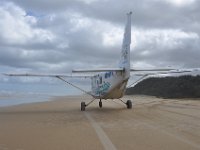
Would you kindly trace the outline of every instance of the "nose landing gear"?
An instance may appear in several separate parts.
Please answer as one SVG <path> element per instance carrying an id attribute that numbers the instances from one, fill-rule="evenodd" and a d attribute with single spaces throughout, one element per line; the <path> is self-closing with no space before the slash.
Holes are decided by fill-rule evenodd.
<path id="1" fill-rule="evenodd" d="M 102 103 L 101 98 L 99 102 L 99 107 L 102 108 Z"/>

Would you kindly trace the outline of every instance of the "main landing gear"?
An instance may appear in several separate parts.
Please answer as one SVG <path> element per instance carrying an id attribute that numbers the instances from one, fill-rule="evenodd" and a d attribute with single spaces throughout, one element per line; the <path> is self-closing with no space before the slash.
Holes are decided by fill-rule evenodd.
<path id="1" fill-rule="evenodd" d="M 127 100 L 127 102 L 125 102 L 121 99 L 118 99 L 127 106 L 127 109 L 132 109 L 132 101 L 131 100 Z"/>
<path id="2" fill-rule="evenodd" d="M 85 111 L 85 108 L 92 103 L 95 99 L 93 98 L 90 102 L 86 104 L 85 102 L 81 102 L 81 111 Z"/>
<path id="3" fill-rule="evenodd" d="M 86 102 L 81 102 L 81 111 L 85 111 L 86 104 L 84 103 Z"/>
<path id="4" fill-rule="evenodd" d="M 131 109 L 132 107 L 132 101 L 131 100 L 127 100 L 126 105 L 127 105 L 127 109 Z"/>
<path id="5" fill-rule="evenodd" d="M 81 102 L 81 111 L 85 111 L 85 108 L 95 100 L 93 99 L 92 101 L 87 104 L 85 102 Z M 102 103 L 101 98 L 99 102 L 99 107 L 102 108 Z"/>

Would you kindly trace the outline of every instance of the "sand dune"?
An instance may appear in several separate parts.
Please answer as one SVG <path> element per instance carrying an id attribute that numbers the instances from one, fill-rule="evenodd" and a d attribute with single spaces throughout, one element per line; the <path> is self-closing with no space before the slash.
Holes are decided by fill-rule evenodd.
<path id="1" fill-rule="evenodd" d="M 84 100 L 89 100 L 89 97 L 85 96 L 71 96 L 59 98 L 53 101 L 44 102 L 0 108 L 0 150 L 34 150 L 38 149 L 45 150 L 88 149 L 119 149 L 123 150 L 127 149 L 154 150 L 158 149 L 183 150 L 190 150 L 200 149 L 200 101 L 196 100 L 183 100 L 159 99 L 154 97 L 142 96 L 131 97 L 131 96 L 123 98 L 124 100 L 129 98 L 133 100 L 133 110 L 128 110 L 118 101 L 103 101 L 103 109 L 98 108 L 98 101 L 95 102 L 88 107 L 85 112 L 80 112 L 80 102 Z"/>

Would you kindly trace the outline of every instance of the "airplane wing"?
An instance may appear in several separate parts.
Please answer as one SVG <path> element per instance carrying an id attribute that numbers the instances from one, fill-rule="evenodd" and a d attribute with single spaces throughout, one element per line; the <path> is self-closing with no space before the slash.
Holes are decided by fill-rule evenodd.
<path id="1" fill-rule="evenodd" d="M 190 70 L 181 70 L 175 69 L 163 68 L 161 69 L 130 69 L 131 72 L 137 74 L 135 73 L 141 72 L 145 72 L 143 73 L 144 75 L 149 74 L 149 75 L 152 74 L 158 74 L 165 73 L 163 74 L 172 73 L 176 73 L 191 72 Z M 117 71 L 124 71 L 124 68 L 101 68 L 99 69 L 76 69 L 72 70 L 72 73 L 87 73 L 102 72 Z"/>
<path id="2" fill-rule="evenodd" d="M 161 71 L 171 71 L 176 69 L 172 69 L 166 68 L 164 69 L 130 69 L 130 71 L 135 72 L 145 72 L 148 71 L 146 72 L 150 71 L 148 72 Z"/>
<path id="3" fill-rule="evenodd" d="M 3 75 L 10 76 L 16 76 L 21 77 L 25 76 L 29 77 L 27 76 L 32 77 L 53 77 L 57 78 L 61 80 L 67 84 L 74 87 L 75 88 L 93 97 L 93 95 L 89 92 L 88 92 L 74 84 L 70 82 L 63 78 L 66 78 L 64 77 L 71 78 L 90 78 L 91 80 L 92 76 L 90 75 L 74 75 L 68 74 L 70 75 L 64 74 L 42 74 L 26 73 L 3 73 Z"/>
<path id="4" fill-rule="evenodd" d="M 72 73 L 85 73 L 98 72 L 103 72 L 116 71 L 122 71 L 125 69 L 123 68 L 101 68 L 99 69 L 76 69 L 72 70 Z"/>
<path id="5" fill-rule="evenodd" d="M 185 70 L 178 70 L 176 71 L 170 71 L 160 72 L 156 72 L 152 73 L 154 72 L 144 73 L 133 73 L 133 75 L 137 76 L 141 76 L 154 75 L 167 74 L 181 73 L 188 73 L 193 71 Z"/>
<path id="6" fill-rule="evenodd" d="M 18 76 L 18 77 L 22 76 L 37 77 L 56 77 L 56 78 L 60 77 L 75 78 L 90 78 L 93 76 L 91 75 L 79 75 L 65 74 L 41 74 L 27 73 L 3 73 L 3 75 L 10 76 Z"/>

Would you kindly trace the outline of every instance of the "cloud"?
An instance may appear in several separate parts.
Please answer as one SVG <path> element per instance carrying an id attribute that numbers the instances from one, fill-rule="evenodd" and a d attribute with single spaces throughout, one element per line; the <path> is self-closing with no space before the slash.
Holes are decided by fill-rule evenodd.
<path id="1" fill-rule="evenodd" d="M 17 71 L 22 72 L 50 72 L 54 73 L 59 72 L 65 73 L 70 72 L 72 68 L 84 68 L 111 67 L 116 65 L 119 58 L 122 40 L 126 14 L 128 10 L 133 10 L 132 23 L 132 34 L 131 57 L 131 62 L 132 66 L 137 68 L 148 67 L 164 67 L 168 66 L 183 67 L 200 67 L 198 59 L 200 55 L 199 51 L 200 41 L 199 37 L 200 35 L 200 2 L 196 0 L 178 0 L 174 1 L 170 0 L 128 0 L 124 1 L 104 0 L 57 0 L 59 1 L 47 0 L 42 1 L 36 0 L 14 0 L 12 1 L 2 1 L 0 7 L 0 64 L 2 72 L 6 71 L 13 72 Z"/>
<path id="2" fill-rule="evenodd" d="M 198 48 L 200 46 L 199 41 L 199 35 L 196 33 L 190 32 L 186 32 L 179 30 L 157 30 L 153 29 L 155 30 L 146 30 L 148 31 L 140 30 L 136 31 L 132 34 L 135 34 L 135 43 L 132 49 L 133 49 L 132 53 L 131 53 L 133 60 L 132 58 L 132 63 L 136 62 L 136 64 L 139 62 L 144 62 L 142 63 L 150 64 L 155 67 L 155 66 L 160 67 L 165 66 L 165 67 L 169 66 L 182 67 L 199 67 L 200 63 L 195 59 L 193 59 L 200 55 Z"/>
<path id="3" fill-rule="evenodd" d="M 6 44 L 25 44 L 29 42 L 40 43 L 46 42 L 48 41 L 52 41 L 54 37 L 53 37 L 52 33 L 46 30 L 38 28 L 34 28 L 34 26 L 37 22 L 37 20 L 35 17 L 31 16 L 27 16 L 25 11 L 19 7 L 16 7 L 13 3 L 9 2 L 7 3 L 2 3 L 2 5 L 0 7 L 0 12 L 1 16 L 0 25 L 1 26 L 0 30 L 1 34 L 0 35 L 1 41 L 5 43 Z"/>
<path id="4" fill-rule="evenodd" d="M 182 7 L 193 4 L 195 1 L 196 0 L 165 0 L 165 1 L 170 3 L 176 6 Z"/>

